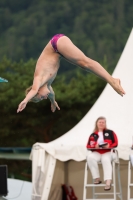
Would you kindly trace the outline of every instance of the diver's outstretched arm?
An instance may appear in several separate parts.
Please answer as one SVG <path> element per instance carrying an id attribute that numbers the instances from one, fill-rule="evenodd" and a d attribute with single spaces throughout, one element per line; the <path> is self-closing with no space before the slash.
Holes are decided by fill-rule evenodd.
<path id="1" fill-rule="evenodd" d="M 37 93 L 41 85 L 41 81 L 40 77 L 35 77 L 33 83 L 32 88 L 26 96 L 24 100 L 19 104 L 17 111 L 17 113 L 21 112 L 24 108 L 25 110 L 25 108 L 27 104 Z"/>

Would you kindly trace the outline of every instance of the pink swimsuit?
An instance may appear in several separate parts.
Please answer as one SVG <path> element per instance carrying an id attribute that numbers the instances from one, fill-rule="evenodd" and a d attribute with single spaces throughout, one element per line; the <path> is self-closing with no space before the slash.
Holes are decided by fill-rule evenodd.
<path id="1" fill-rule="evenodd" d="M 57 47 L 57 42 L 60 37 L 64 36 L 64 34 L 57 34 L 55 35 L 54 35 L 50 41 L 51 41 L 51 44 L 55 51 L 55 52 L 59 53 Z"/>

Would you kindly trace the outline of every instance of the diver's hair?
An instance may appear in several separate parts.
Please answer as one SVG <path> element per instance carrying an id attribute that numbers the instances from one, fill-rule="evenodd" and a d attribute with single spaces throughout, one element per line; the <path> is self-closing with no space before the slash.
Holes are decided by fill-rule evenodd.
<path id="1" fill-rule="evenodd" d="M 25 96 L 29 93 L 32 88 L 32 86 L 28 87 L 25 91 Z M 33 102 L 36 103 L 40 101 L 36 100 L 36 95 L 28 102 Z"/>
<path id="2" fill-rule="evenodd" d="M 105 124 L 106 123 L 106 118 L 102 116 L 98 117 L 95 123 L 94 132 L 98 130 L 97 123 L 99 120 L 105 120 Z M 105 125 L 105 129 L 107 129 L 106 125 Z"/>

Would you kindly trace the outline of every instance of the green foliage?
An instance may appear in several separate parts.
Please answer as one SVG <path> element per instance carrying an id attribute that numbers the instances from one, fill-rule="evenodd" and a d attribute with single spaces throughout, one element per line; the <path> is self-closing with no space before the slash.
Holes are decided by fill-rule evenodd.
<path id="1" fill-rule="evenodd" d="M 132 27 L 133 15 L 133 5 L 131 0 L 114 0 L 110 1 L 102 0 L 88 0 L 90 1 L 82 0 L 66 0 L 50 0 L 27 0 L 1 0 L 0 3 L 0 55 L 1 59 L 5 55 L 14 61 L 18 61 L 23 58 L 24 61 L 28 61 L 30 58 L 37 59 L 42 50 L 52 36 L 57 33 L 63 33 L 69 36 L 76 45 L 83 50 L 85 54 L 98 61 L 103 60 L 104 55 L 106 55 L 109 65 L 109 69 L 113 70 L 119 58 Z M 65 67 L 61 70 L 66 70 L 69 65 L 68 63 L 64 63 Z"/>

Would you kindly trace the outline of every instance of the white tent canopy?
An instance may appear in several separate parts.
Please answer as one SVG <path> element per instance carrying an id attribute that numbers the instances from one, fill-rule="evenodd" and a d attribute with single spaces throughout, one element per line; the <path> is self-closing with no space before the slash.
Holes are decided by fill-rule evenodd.
<path id="1" fill-rule="evenodd" d="M 64 161 L 73 160 L 78 161 L 82 161 L 86 159 L 86 144 L 90 133 L 92 133 L 96 119 L 100 116 L 105 116 L 107 120 L 107 124 L 108 128 L 114 130 L 118 136 L 119 144 L 118 149 L 119 157 L 125 160 L 129 160 L 130 149 L 132 142 L 133 134 L 132 130 L 133 120 L 133 92 L 132 94 L 133 81 L 133 30 L 132 30 L 123 52 L 113 74 L 113 77 L 120 78 L 123 87 L 127 94 L 123 98 L 119 95 L 107 84 L 104 90 L 96 102 L 91 109 L 79 123 L 73 128 L 65 134 L 59 138 L 49 143 L 37 143 L 33 145 L 32 153 L 33 167 L 33 184 L 35 187 L 33 192 L 36 197 L 35 193 L 40 194 L 40 199 L 47 200 L 49 195 L 51 185 L 55 167 L 56 163 L 56 160 Z M 45 177 L 45 182 L 43 181 L 39 183 L 41 185 L 35 185 L 41 176 L 38 169 L 40 169 L 40 171 Z M 39 189 L 41 191 L 36 191 Z"/>

